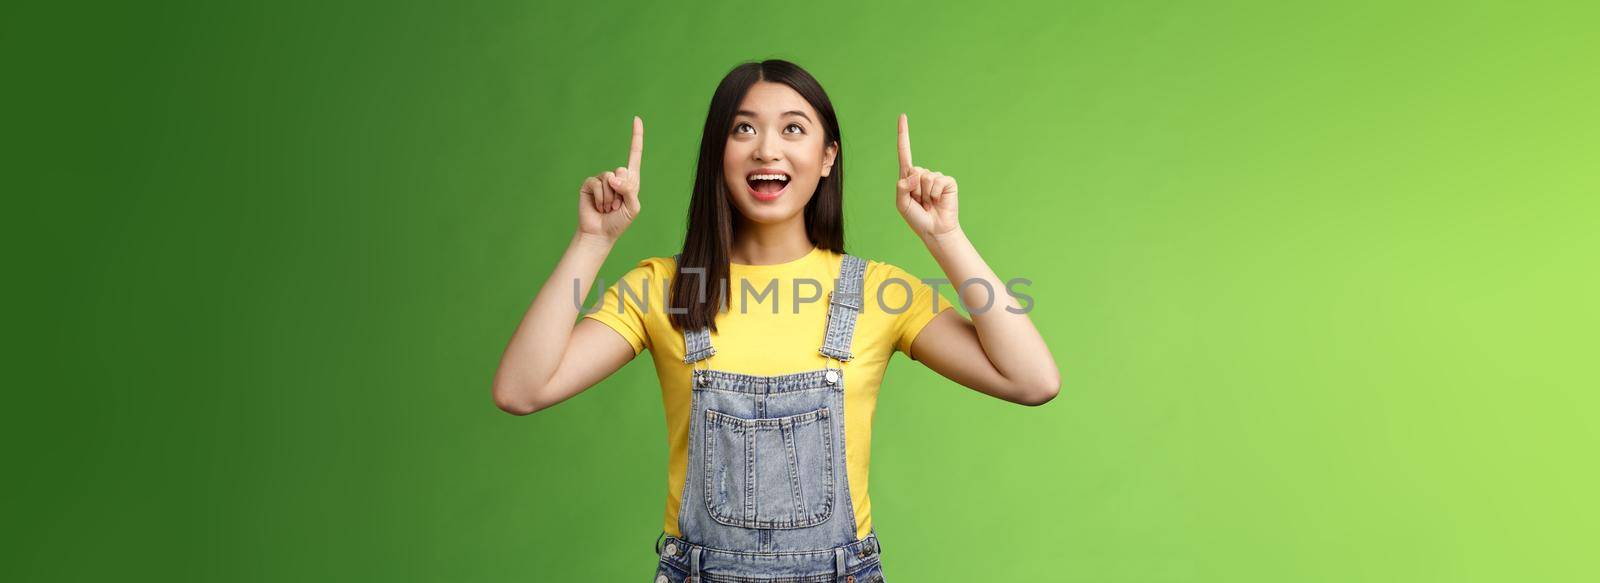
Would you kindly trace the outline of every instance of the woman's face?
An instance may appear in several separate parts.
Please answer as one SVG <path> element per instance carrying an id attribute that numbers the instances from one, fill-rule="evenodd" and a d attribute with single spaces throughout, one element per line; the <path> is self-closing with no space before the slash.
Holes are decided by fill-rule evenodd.
<path id="1" fill-rule="evenodd" d="M 836 145 L 824 143 L 825 138 L 818 114 L 798 92 L 784 84 L 761 81 L 752 86 L 743 99 L 730 128 L 724 155 L 723 168 L 726 186 L 734 205 L 746 220 L 769 224 L 791 220 L 802 212 L 813 195 L 821 178 L 829 175 L 836 155 Z"/>

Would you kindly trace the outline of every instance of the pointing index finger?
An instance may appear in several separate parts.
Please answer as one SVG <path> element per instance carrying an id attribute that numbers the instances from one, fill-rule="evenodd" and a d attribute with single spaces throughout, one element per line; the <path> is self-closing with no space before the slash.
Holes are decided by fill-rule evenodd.
<path id="1" fill-rule="evenodd" d="M 639 175 L 639 169 L 642 152 L 643 136 L 644 131 L 642 119 L 635 115 L 633 122 L 633 127 L 632 138 L 628 160 L 628 169 L 630 177 L 636 179 Z"/>
<path id="2" fill-rule="evenodd" d="M 909 175 L 913 168 L 911 148 L 909 135 L 908 120 L 906 114 L 901 114 L 898 123 L 898 145 L 901 176 L 904 177 Z"/>

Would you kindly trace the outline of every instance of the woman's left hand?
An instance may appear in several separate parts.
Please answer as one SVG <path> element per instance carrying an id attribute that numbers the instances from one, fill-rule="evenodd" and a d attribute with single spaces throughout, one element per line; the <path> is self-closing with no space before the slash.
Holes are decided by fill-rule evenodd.
<path id="1" fill-rule="evenodd" d="M 957 184 L 955 178 L 913 165 L 910 142 L 907 116 L 903 113 L 899 118 L 899 149 L 900 179 L 897 183 L 897 207 L 913 231 L 924 240 L 955 231 L 959 226 L 958 217 Z"/>

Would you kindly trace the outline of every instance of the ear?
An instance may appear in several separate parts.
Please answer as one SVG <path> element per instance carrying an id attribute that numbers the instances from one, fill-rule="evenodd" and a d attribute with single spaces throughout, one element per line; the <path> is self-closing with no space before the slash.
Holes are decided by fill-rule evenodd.
<path id="1" fill-rule="evenodd" d="M 825 149 L 821 175 L 824 177 L 830 176 L 837 153 L 837 142 L 832 142 Z"/>

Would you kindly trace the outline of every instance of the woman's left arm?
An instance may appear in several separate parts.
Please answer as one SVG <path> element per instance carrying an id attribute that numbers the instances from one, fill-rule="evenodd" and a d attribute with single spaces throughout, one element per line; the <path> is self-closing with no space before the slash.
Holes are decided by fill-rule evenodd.
<path id="1" fill-rule="evenodd" d="M 975 390 L 1015 403 L 1037 406 L 1049 401 L 1059 393 L 1060 373 L 1046 343 L 1025 312 L 998 279 L 959 226 L 957 185 L 954 178 L 913 165 L 907 117 L 899 116 L 899 153 L 901 178 L 897 184 L 897 206 L 910 227 L 920 237 L 956 289 L 959 298 L 972 316 L 971 321 L 952 310 L 943 312 L 925 325 L 910 347 L 910 355 L 943 376 Z"/>

